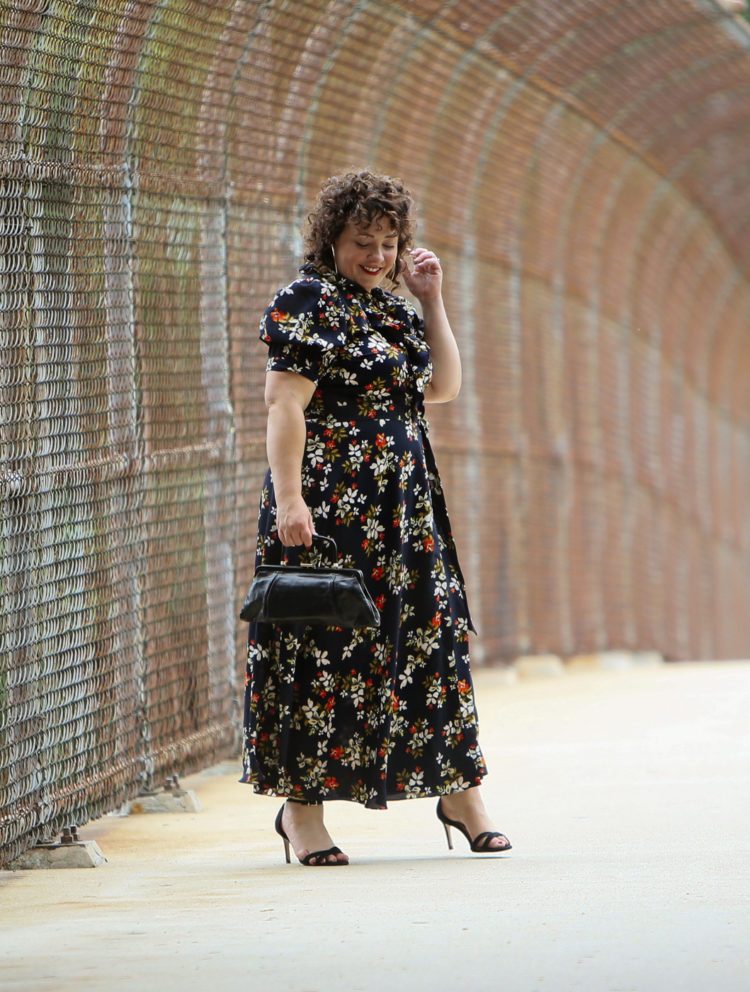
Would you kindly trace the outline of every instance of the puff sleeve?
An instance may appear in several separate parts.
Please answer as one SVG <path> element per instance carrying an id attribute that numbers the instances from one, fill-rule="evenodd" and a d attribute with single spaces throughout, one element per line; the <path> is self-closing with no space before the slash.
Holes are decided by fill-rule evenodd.
<path id="1" fill-rule="evenodd" d="M 317 384 L 324 375 L 334 356 L 335 350 L 346 343 L 347 324 L 346 315 L 338 304 L 338 295 L 335 287 L 320 278 L 309 276 L 298 279 L 278 292 L 265 312 L 260 325 L 260 338 L 270 348 L 266 371 L 293 371 Z"/>

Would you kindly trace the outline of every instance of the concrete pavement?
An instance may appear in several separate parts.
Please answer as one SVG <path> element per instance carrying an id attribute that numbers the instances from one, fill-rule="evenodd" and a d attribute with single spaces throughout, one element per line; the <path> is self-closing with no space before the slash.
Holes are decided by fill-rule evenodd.
<path id="1" fill-rule="evenodd" d="M 750 663 L 675 664 L 620 672 L 591 671 L 509 685 L 501 672 L 479 672 L 476 676 L 483 744 L 490 768 L 485 797 L 515 849 L 504 857 L 472 856 L 460 835 L 449 853 L 431 801 L 394 803 L 387 812 L 371 812 L 346 804 L 329 804 L 327 818 L 332 835 L 353 859 L 349 869 L 319 870 L 284 864 L 281 840 L 271 830 L 278 802 L 262 799 L 237 782 L 238 766 L 230 761 L 182 782 L 200 797 L 203 813 L 102 818 L 82 828 L 82 839 L 96 839 L 109 863 L 95 870 L 0 872 L 0 989 L 36 992 L 79 990 L 252 990 L 256 992 L 367 992 L 374 990 L 501 990 L 505 992 L 739 992 L 750 988 Z"/>

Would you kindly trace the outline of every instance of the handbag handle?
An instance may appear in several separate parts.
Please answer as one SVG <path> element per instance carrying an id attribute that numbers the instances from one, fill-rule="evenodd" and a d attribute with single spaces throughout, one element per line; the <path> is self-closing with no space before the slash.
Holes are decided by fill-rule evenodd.
<path id="1" fill-rule="evenodd" d="M 337 544 L 333 538 L 316 533 L 313 533 L 313 541 L 317 540 L 323 542 L 327 547 L 327 553 L 332 565 L 337 564 L 338 554 Z M 301 546 L 288 546 L 282 545 L 283 551 L 283 556 L 287 557 L 287 552 L 293 548 L 297 549 Z M 298 551 L 298 555 L 302 552 Z"/>

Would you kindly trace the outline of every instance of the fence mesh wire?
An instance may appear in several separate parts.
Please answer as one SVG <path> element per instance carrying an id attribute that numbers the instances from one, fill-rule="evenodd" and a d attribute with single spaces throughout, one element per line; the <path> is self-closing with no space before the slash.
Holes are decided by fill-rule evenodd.
<path id="1" fill-rule="evenodd" d="M 169 774 L 200 767 L 236 744 L 243 632 L 234 619 L 251 570 L 258 484 L 264 468 L 261 348 L 256 343 L 257 318 L 274 290 L 294 275 L 306 204 L 326 174 L 361 165 L 405 176 L 419 197 L 422 240 L 438 251 L 446 271 L 447 302 L 465 359 L 465 385 L 458 402 L 431 412 L 433 433 L 480 632 L 474 659 L 499 662 L 527 652 L 581 653 L 609 648 L 654 649 L 676 658 L 746 654 L 750 595 L 750 425 L 747 384 L 750 358 L 750 64 L 747 27 L 710 0 L 381 2 L 325 0 L 0 0 L 0 494 L 2 498 L 0 585 L 0 848 L 5 859 L 62 825 L 102 814 Z"/>

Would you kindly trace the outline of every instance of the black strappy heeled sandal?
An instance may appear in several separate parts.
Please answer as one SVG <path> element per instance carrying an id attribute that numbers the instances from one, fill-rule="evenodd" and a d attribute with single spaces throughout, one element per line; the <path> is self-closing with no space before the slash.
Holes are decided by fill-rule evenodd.
<path id="1" fill-rule="evenodd" d="M 349 864 L 348 862 L 327 860 L 329 856 L 343 853 L 338 846 L 334 846 L 329 849 L 311 852 L 303 858 L 297 858 L 302 865 L 316 867 L 331 867 Z M 288 798 L 278 811 L 275 821 L 275 830 L 283 839 L 285 854 L 287 864 L 291 864 L 290 853 L 290 841 L 282 825 L 283 812 L 287 801 L 310 806 L 323 805 L 319 802 L 311 802 Z"/>
<path id="2" fill-rule="evenodd" d="M 459 821 L 453 820 L 447 817 L 442 810 L 441 800 L 439 798 L 436 811 L 438 819 L 443 823 L 449 850 L 454 850 L 450 831 L 451 826 L 461 831 L 469 843 L 472 852 L 479 853 L 499 854 L 511 850 L 512 845 L 505 835 L 497 831 L 483 831 L 472 840 L 464 824 Z M 507 843 L 500 847 L 489 847 L 491 840 L 496 837 L 502 837 Z"/>

